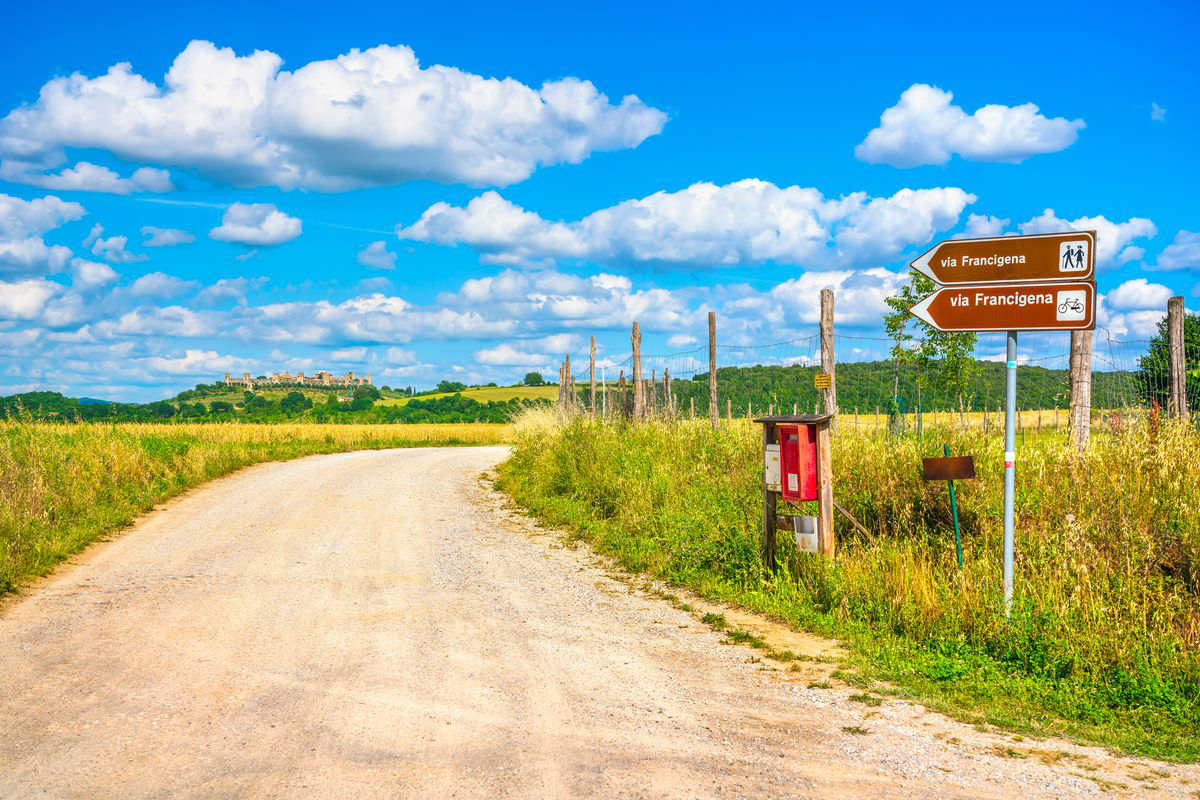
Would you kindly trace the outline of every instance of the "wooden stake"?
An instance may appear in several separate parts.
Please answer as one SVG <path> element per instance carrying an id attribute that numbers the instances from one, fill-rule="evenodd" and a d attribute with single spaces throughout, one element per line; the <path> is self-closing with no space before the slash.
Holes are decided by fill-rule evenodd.
<path id="1" fill-rule="evenodd" d="M 820 295 L 820 322 L 821 366 L 822 372 L 828 373 L 830 377 L 830 387 L 822 390 L 825 413 L 833 415 L 834 419 L 831 424 L 835 424 L 838 411 L 837 405 L 836 382 L 836 365 L 834 349 L 834 292 L 829 289 L 822 289 Z"/>
<path id="2" fill-rule="evenodd" d="M 596 416 L 596 388 L 595 365 L 595 358 L 596 350 L 595 337 L 591 335 L 590 342 L 589 377 L 590 387 L 589 399 L 590 415 L 594 420 Z"/>
<path id="3" fill-rule="evenodd" d="M 1188 418 L 1188 404 L 1186 392 L 1186 371 L 1184 341 L 1185 336 L 1184 307 L 1184 296 L 1175 296 L 1168 299 L 1168 312 L 1167 316 L 1170 389 L 1168 404 L 1169 415 L 1179 418 Z"/>
<path id="4" fill-rule="evenodd" d="M 818 519 L 819 547 L 823 556 L 830 559 L 834 558 L 836 550 L 836 537 L 834 527 L 834 510 L 833 479 L 831 461 L 831 447 L 830 424 L 818 425 L 817 433 L 818 463 L 818 497 L 819 515 Z"/>
<path id="5" fill-rule="evenodd" d="M 645 415 L 641 358 L 641 335 L 639 323 L 635 321 L 632 326 L 633 379 L 633 418 L 641 420 Z"/>
<path id="6" fill-rule="evenodd" d="M 776 497 L 774 492 L 768 490 L 766 484 L 766 472 L 763 468 L 763 525 L 762 554 L 763 562 L 768 571 L 773 573 L 776 569 L 775 551 L 776 541 Z M 766 422 L 763 426 L 763 434 L 764 454 L 767 445 L 775 443 L 775 425 Z"/>
<path id="7" fill-rule="evenodd" d="M 1069 404 L 1069 439 L 1078 451 L 1082 452 L 1087 445 L 1090 435 L 1090 415 L 1092 380 L 1092 350 L 1093 332 L 1089 330 L 1072 332 L 1070 341 L 1069 384 L 1070 397 Z"/>
<path id="8" fill-rule="evenodd" d="M 717 388 L 716 361 L 716 312 L 710 311 L 708 315 L 709 349 L 709 403 L 711 422 L 714 432 L 719 426 L 719 414 Z"/>

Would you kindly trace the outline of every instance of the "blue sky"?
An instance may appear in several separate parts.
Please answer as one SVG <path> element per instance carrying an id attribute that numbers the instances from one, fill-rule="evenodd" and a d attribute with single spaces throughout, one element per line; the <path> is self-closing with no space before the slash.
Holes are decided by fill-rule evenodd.
<path id="1" fill-rule="evenodd" d="M 629 322 L 641 320 L 649 353 L 687 351 L 703 338 L 706 311 L 718 311 L 723 344 L 750 345 L 811 336 L 820 287 L 836 290 L 846 358 L 878 356 L 882 299 L 907 279 L 906 263 L 933 242 L 950 236 L 1097 228 L 1102 338 L 1148 339 L 1171 293 L 1200 308 L 1200 212 L 1196 204 L 1200 12 L 1187 3 L 1032 5 L 964 12 L 962 5 L 815 7 L 788 4 L 749 12 L 693 3 L 565 9 L 560 5 L 466 4 L 451 10 L 344 2 L 337 5 L 214 3 L 164 14 L 160 4 L 50 5 L 7 12 L 0 39 L 7 60 L 0 84 L 0 393 L 41 388 L 125 400 L 155 399 L 225 373 L 328 369 L 372 372 L 378 384 L 428 386 L 442 378 L 511 383 L 532 368 L 551 372 L 564 351 L 580 356 L 594 333 L 606 364 L 627 356 Z M 1065 335 L 1037 335 L 1022 346 L 1034 359 L 1064 356 Z M 978 354 L 993 357 L 1003 345 L 985 336 Z M 780 347 L 762 358 L 803 357 Z"/>

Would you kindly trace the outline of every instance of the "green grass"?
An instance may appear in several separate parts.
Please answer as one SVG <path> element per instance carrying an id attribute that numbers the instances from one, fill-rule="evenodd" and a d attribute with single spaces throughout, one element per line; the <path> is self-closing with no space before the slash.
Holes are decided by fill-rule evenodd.
<path id="1" fill-rule="evenodd" d="M 761 434 L 749 425 L 724 426 L 716 435 L 704 423 L 604 424 L 575 420 L 563 426 L 517 422 L 517 450 L 501 470 L 501 487 L 544 522 L 566 528 L 629 569 L 842 641 L 851 655 L 835 676 L 865 689 L 879 686 L 965 720 L 1038 735 L 1060 735 L 1140 754 L 1183 761 L 1200 759 L 1200 434 L 1188 427 L 1142 419 L 1096 435 L 1086 454 L 1077 457 L 1057 432 L 1028 437 L 1018 456 L 1016 599 L 1011 619 L 1003 614 L 1001 569 L 1002 443 L 996 430 L 927 430 L 923 439 L 859 433 L 846 426 L 834 437 L 835 495 L 872 534 L 861 535 L 839 520 L 839 554 L 833 563 L 798 553 L 789 541 L 779 542 L 780 574 L 765 576 L 759 551 L 761 516 Z M 958 484 L 966 563 L 960 572 L 955 562 L 946 488 L 920 478 L 920 457 L 941 454 L 942 442 L 976 457 L 978 479 Z"/>
<path id="2" fill-rule="evenodd" d="M 162 501 L 206 481 L 255 463 L 352 450 L 454 444 L 494 444 L 507 438 L 509 426 L 476 424 L 378 425 L 129 424 L 111 425 L 82 423 L 70 425 L 0 422 L 0 596 L 15 590 L 106 533 L 127 524 Z"/>
<path id="3" fill-rule="evenodd" d="M 504 387 L 472 387 L 456 394 L 472 399 L 480 403 L 512 400 L 517 399 L 541 399 L 554 400 L 557 396 L 558 386 L 530 386 L 519 385 Z M 414 398 L 406 396 L 397 396 L 385 393 L 384 397 L 376 402 L 381 405 L 404 405 Z M 456 393 L 433 393 L 418 395 L 419 399 L 433 399 L 451 396 Z"/>

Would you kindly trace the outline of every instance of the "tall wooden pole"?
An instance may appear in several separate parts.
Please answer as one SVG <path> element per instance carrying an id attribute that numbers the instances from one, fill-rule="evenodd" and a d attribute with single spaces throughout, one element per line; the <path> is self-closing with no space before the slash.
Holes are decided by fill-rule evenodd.
<path id="1" fill-rule="evenodd" d="M 1170 389 L 1168 410 L 1171 415 L 1180 418 L 1188 418 L 1188 409 L 1186 391 L 1186 374 L 1184 340 L 1185 321 L 1184 316 L 1184 296 L 1175 296 L 1168 299 L 1168 317 L 1167 321 L 1169 354 Z"/>
<path id="2" fill-rule="evenodd" d="M 708 377 L 709 391 L 709 403 L 711 423 L 714 431 L 718 429 L 720 420 L 719 413 L 717 390 L 716 357 L 716 312 L 711 310 L 708 314 L 709 362 L 709 373 Z"/>
<path id="3" fill-rule="evenodd" d="M 595 358 L 596 350 L 595 337 L 591 335 L 590 344 L 590 353 L 589 374 L 590 390 L 589 397 L 590 415 L 594 420 L 596 416 L 596 387 L 595 364 Z"/>
<path id="4" fill-rule="evenodd" d="M 565 399 L 567 410 L 573 410 L 575 403 L 573 379 L 570 362 L 570 354 L 568 353 L 565 358 L 564 367 L 564 371 L 566 392 Z"/>
<path id="5" fill-rule="evenodd" d="M 834 509 L 833 480 L 831 458 L 831 441 L 830 430 L 832 423 L 832 419 L 829 423 L 818 425 L 817 432 L 818 519 L 818 544 L 822 555 L 832 560 L 836 551 L 836 536 L 834 528 Z"/>
<path id="6" fill-rule="evenodd" d="M 830 376 L 830 387 L 822 389 L 822 393 L 825 413 L 833 415 L 836 419 L 837 412 L 836 379 L 835 375 L 836 367 L 834 347 L 834 292 L 829 289 L 822 289 L 820 296 L 820 327 L 821 365 L 822 371 Z"/>
<path id="7" fill-rule="evenodd" d="M 1069 375 L 1070 389 L 1068 434 L 1070 441 L 1075 448 L 1081 452 L 1085 449 L 1090 437 L 1090 419 L 1092 384 L 1092 358 L 1093 330 L 1082 330 L 1071 332 Z M 985 431 L 986 429 L 986 409 L 985 411 Z"/>
<path id="8" fill-rule="evenodd" d="M 631 334 L 633 361 L 633 418 L 641 420 L 645 414 L 644 402 L 644 389 L 642 376 L 641 353 L 641 335 L 639 323 L 634 321 L 632 325 L 632 336 Z"/>
<path id="9" fill-rule="evenodd" d="M 675 415 L 674 402 L 674 398 L 672 393 L 669 367 L 664 367 L 664 372 L 663 385 L 665 396 L 666 415 L 673 418 Z"/>

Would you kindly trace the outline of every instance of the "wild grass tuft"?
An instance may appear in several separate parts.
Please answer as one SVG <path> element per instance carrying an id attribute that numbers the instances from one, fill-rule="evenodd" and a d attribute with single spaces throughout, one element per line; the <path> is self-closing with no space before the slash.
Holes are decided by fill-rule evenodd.
<path id="1" fill-rule="evenodd" d="M 1018 450 L 1016 596 L 1011 618 L 1005 617 L 1002 601 L 1002 439 L 978 429 L 927 429 L 922 437 L 855 432 L 848 424 L 833 436 L 836 498 L 872 533 L 864 536 L 838 519 L 839 553 L 833 564 L 796 551 L 791 542 L 779 542 L 780 575 L 765 576 L 759 551 L 761 516 L 761 434 L 756 426 L 735 422 L 714 433 L 705 422 L 601 423 L 578 419 L 525 428 L 518 422 L 515 455 L 501 468 L 501 486 L 546 522 L 567 527 L 629 568 L 848 642 L 860 680 L 887 680 L 908 695 L 972 720 L 1043 734 L 1064 734 L 1145 754 L 1184 760 L 1200 759 L 1200 433 L 1185 425 L 1145 419 L 1096 433 L 1085 454 L 1075 454 L 1058 430 L 1032 437 Z M 921 479 L 921 457 L 941 455 L 944 443 L 956 454 L 974 454 L 978 479 L 957 483 L 965 566 L 956 567 L 947 487 Z"/>

